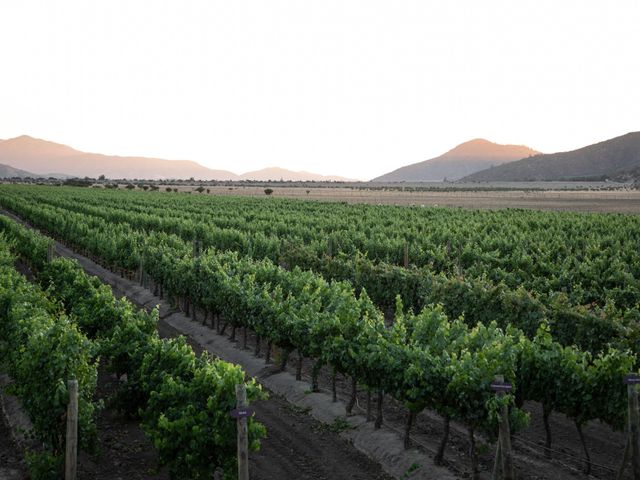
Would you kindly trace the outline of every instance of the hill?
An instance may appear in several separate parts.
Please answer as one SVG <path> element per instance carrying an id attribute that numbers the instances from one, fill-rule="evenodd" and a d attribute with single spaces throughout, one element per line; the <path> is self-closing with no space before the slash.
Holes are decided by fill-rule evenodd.
<path id="1" fill-rule="evenodd" d="M 6 165 L 0 164 L 0 178 L 24 178 L 28 177 L 35 178 L 40 176 L 24 170 L 14 168 L 10 166 Z"/>
<path id="2" fill-rule="evenodd" d="M 484 139 L 475 139 L 459 145 L 439 157 L 402 167 L 372 180 L 374 182 L 440 182 L 446 179 L 451 181 L 456 180 L 476 172 L 495 166 L 540 153 L 525 146 L 513 145 L 500 145 Z"/>
<path id="3" fill-rule="evenodd" d="M 0 163 L 15 168 L 35 172 L 24 176 L 38 176 L 64 178 L 71 176 L 96 178 L 101 175 L 113 179 L 187 179 L 192 177 L 197 180 L 252 180 L 265 181 L 272 180 L 295 181 L 351 181 L 342 177 L 321 175 L 308 172 L 296 172 L 276 167 L 268 168 L 239 175 L 229 171 L 210 169 L 190 160 L 169 160 L 145 157 L 114 156 L 78 151 L 68 146 L 23 135 L 9 140 L 0 140 Z M 52 175 L 46 172 L 58 171 L 66 173 Z"/>
<path id="4" fill-rule="evenodd" d="M 72 177 L 66 174 L 54 173 L 37 174 L 19 169 L 6 165 L 0 164 L 0 178 L 46 178 L 67 179 Z"/>
<path id="5" fill-rule="evenodd" d="M 353 181 L 353 180 L 337 176 L 326 176 L 309 172 L 301 171 L 297 172 L 277 167 L 271 167 L 242 174 L 241 177 L 244 180 L 269 181 L 269 180 L 278 181 Z"/>
<path id="6" fill-rule="evenodd" d="M 637 174 L 640 168 L 640 132 L 633 132 L 628 134 L 571 151 L 549 154 L 542 154 L 472 174 L 462 179 L 465 182 L 520 181 L 548 181 L 621 179 L 625 180 Z"/>
<path id="7" fill-rule="evenodd" d="M 168 160 L 144 157 L 112 156 L 78 151 L 68 146 L 23 135 L 18 137 L 0 142 L 0 162 L 15 168 L 25 169 L 41 175 L 55 171 L 79 177 L 97 177 L 104 174 L 107 178 L 142 178 L 146 179 L 189 178 L 212 180 L 239 180 L 238 176 L 230 171 L 209 169 L 195 162 L 186 160 Z"/>

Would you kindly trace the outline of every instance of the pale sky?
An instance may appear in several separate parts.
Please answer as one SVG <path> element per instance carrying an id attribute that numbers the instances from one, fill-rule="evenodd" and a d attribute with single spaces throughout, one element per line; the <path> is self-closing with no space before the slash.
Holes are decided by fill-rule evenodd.
<path id="1" fill-rule="evenodd" d="M 241 173 L 269 166 L 368 179 L 404 165 L 434 157 L 467 140 L 480 137 L 501 143 L 524 144 L 545 152 L 568 150 L 640 129 L 640 0 L 465 1 L 287 0 L 164 1 L 122 0 L 0 0 L 0 139 L 26 134 L 66 144 L 88 152 L 195 160 L 207 166 Z"/>

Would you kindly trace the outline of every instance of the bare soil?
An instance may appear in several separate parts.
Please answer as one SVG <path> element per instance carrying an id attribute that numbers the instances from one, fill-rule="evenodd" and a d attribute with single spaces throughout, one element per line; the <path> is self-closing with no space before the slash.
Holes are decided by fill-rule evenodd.
<path id="1" fill-rule="evenodd" d="M 325 425 L 315 420 L 309 415 L 293 406 L 277 395 L 267 390 L 270 399 L 253 404 L 257 416 L 266 428 L 269 436 L 262 442 L 260 452 L 250 454 L 250 475 L 253 480 L 300 479 L 308 480 L 391 480 L 391 477 L 384 473 L 380 465 L 365 456 Z M 180 336 L 179 332 L 162 320 L 157 327 L 162 337 L 171 337 Z M 188 342 L 198 355 L 203 349 L 201 345 L 187 337 Z"/>
<path id="2" fill-rule="evenodd" d="M 124 417 L 111 405 L 110 397 L 116 392 L 119 381 L 104 368 L 100 366 L 96 394 L 97 399 L 102 399 L 105 403 L 105 408 L 100 413 L 97 419 L 99 449 L 97 454 L 92 456 L 84 454 L 79 455 L 78 480 L 164 480 L 170 478 L 165 469 L 159 470 L 157 456 L 153 447 L 140 427 L 137 420 Z"/>
<path id="3" fill-rule="evenodd" d="M 585 462 L 582 448 L 574 423 L 561 414 L 554 413 L 550 419 L 553 438 L 552 450 L 549 458 L 544 447 L 545 433 L 541 417 L 541 406 L 534 402 L 526 402 L 524 409 L 530 413 L 530 426 L 513 436 L 515 467 L 519 479 L 585 478 L 584 472 Z M 606 425 L 596 422 L 591 422 L 583 428 L 592 462 L 591 478 L 609 479 L 614 477 L 622 457 L 625 439 L 623 433 L 613 431 Z M 467 429 L 462 425 L 452 422 L 445 457 L 445 463 L 451 471 L 464 478 L 470 474 L 469 439 Z M 417 417 L 412 432 L 412 445 L 433 458 L 435 447 L 444 433 L 443 419 L 436 413 L 426 410 Z M 384 424 L 401 434 L 406 417 L 406 409 L 391 397 L 385 396 L 383 402 Z M 495 446 L 476 433 L 476 447 L 479 453 L 479 466 L 481 478 L 489 478 L 493 467 Z M 351 388 L 350 379 L 337 375 L 337 400 L 348 403 Z M 320 370 L 319 385 L 321 391 L 331 392 L 331 370 L 325 367 Z M 358 398 L 354 412 L 365 413 L 367 404 L 367 393 L 359 386 Z M 305 357 L 302 367 L 302 378 L 310 387 L 313 362 Z M 275 346 L 271 347 L 271 367 L 274 371 L 280 363 L 280 350 Z M 289 357 L 286 370 L 294 374 L 298 361 L 294 351 Z M 247 336 L 247 348 L 253 352 L 257 337 L 249 330 Z M 244 341 L 242 329 L 237 329 L 236 334 L 236 348 L 242 348 Z M 259 357 L 265 358 L 267 346 L 262 340 Z M 375 417 L 376 404 L 374 395 L 372 401 L 372 412 Z M 224 336 L 230 337 L 231 331 L 228 327 Z M 197 318 L 202 319 L 203 312 L 198 311 Z M 631 478 L 629 471 L 624 478 Z"/>
<path id="4" fill-rule="evenodd" d="M 349 444 L 321 423 L 314 420 L 307 414 L 297 410 L 281 398 L 271 393 L 269 400 L 256 403 L 256 413 L 267 428 L 269 437 L 263 442 L 263 446 L 259 452 L 251 456 L 251 471 L 253 480 L 289 479 L 300 478 L 324 480 L 339 479 L 370 480 L 386 480 L 392 478 L 383 472 L 380 466 L 357 451 Z"/>
<path id="5" fill-rule="evenodd" d="M 574 423 L 561 414 L 554 413 L 550 420 L 553 439 L 551 458 L 546 458 L 544 427 L 542 423 L 541 406 L 534 402 L 526 402 L 524 409 L 530 413 L 530 425 L 514 436 L 513 442 L 515 466 L 519 479 L 534 479 L 585 478 L 584 471 L 585 464 L 583 451 Z M 592 462 L 591 478 L 607 479 L 614 478 L 623 456 L 625 438 L 623 433 L 614 431 L 607 425 L 597 422 L 591 422 L 583 428 Z M 412 445 L 431 456 L 436 455 L 432 445 L 438 442 L 444 431 L 444 420 L 434 412 L 426 410 L 417 416 L 412 431 Z M 468 453 L 470 444 L 466 427 L 452 422 L 445 457 L 446 465 L 461 476 L 469 475 L 471 467 Z M 383 402 L 383 414 L 384 422 L 399 432 L 403 431 L 406 418 L 406 409 L 391 397 L 385 396 Z M 494 460 L 495 446 L 476 434 L 476 447 L 479 453 L 479 467 L 482 478 L 490 478 Z M 351 388 L 350 379 L 338 376 L 337 383 L 338 400 L 349 401 Z M 324 367 L 319 374 L 319 388 L 324 391 L 331 391 L 331 371 Z M 367 394 L 359 387 L 356 410 L 366 412 Z M 310 383 L 313 363 L 306 358 L 303 364 L 303 379 Z M 286 368 L 291 372 L 295 371 L 297 360 L 293 353 Z M 374 417 L 376 412 L 376 402 L 373 394 L 372 407 Z M 274 363 L 278 363 L 278 353 L 274 358 Z M 248 345 L 253 346 L 253 335 Z M 629 471 L 624 478 L 631 478 Z"/>

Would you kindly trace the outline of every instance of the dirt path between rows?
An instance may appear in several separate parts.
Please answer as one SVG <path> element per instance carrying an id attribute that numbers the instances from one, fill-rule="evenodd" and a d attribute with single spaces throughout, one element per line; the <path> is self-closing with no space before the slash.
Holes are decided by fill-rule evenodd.
<path id="1" fill-rule="evenodd" d="M 264 361 L 239 348 L 207 327 L 192 321 L 181 313 L 170 309 L 168 305 L 134 282 L 122 278 L 57 242 L 56 248 L 60 255 L 78 260 L 87 273 L 97 276 L 112 287 L 117 296 L 126 296 L 140 307 L 151 308 L 159 303 L 161 310 L 160 333 L 164 336 L 186 334 L 196 350 L 205 348 L 215 355 L 243 366 L 247 372 L 273 391 L 280 392 L 284 398 L 271 394 L 270 400 L 257 404 L 257 416 L 267 427 L 269 435 L 260 452 L 252 457 L 252 479 L 387 478 L 379 465 L 396 477 L 401 477 L 414 463 L 421 466 L 409 478 L 465 478 L 468 471 L 467 440 L 462 426 L 453 425 L 447 454 L 450 469 L 438 468 L 431 461 L 442 431 L 442 420 L 431 412 L 424 412 L 417 420 L 415 441 L 417 448 L 404 453 L 398 431 L 402 429 L 403 409 L 393 401 L 385 401 L 385 426 L 376 432 L 361 414 L 349 418 L 349 423 L 355 428 L 337 435 L 326 426 L 345 412 L 343 402 L 333 403 L 327 393 L 309 394 L 307 384 L 297 383 L 289 372 L 274 374 L 273 368 L 265 367 Z M 533 479 L 586 478 L 580 471 L 582 451 L 573 424 L 561 415 L 553 415 L 552 422 L 556 450 L 552 460 L 545 459 L 540 445 L 544 444 L 538 404 L 527 404 L 526 409 L 532 412 L 532 425 L 517 436 L 515 456 L 518 478 Z M 606 468 L 594 468 L 593 478 L 607 479 L 616 476 L 613 472 L 622 456 L 623 436 L 604 425 L 591 423 L 584 430 L 594 461 Z M 480 455 L 481 478 L 489 478 L 493 454 L 492 446 Z M 349 383 L 341 379 L 338 385 L 339 400 L 348 398 Z M 328 386 L 328 371 L 321 374 L 321 388 Z M 304 366 L 305 377 L 309 378 L 310 364 Z M 325 423 L 320 423 L 303 412 L 309 409 L 312 416 Z M 378 462 L 372 461 L 359 451 L 364 451 Z M 362 394 L 359 398 L 360 405 L 365 405 Z M 289 370 L 295 368 L 291 358 Z"/>
<path id="2" fill-rule="evenodd" d="M 309 414 L 306 407 L 297 407 L 267 388 L 270 398 L 266 401 L 258 402 L 254 405 L 257 417 L 267 428 L 268 436 L 262 443 L 261 451 L 250 455 L 250 475 L 252 480 L 283 480 L 288 479 L 311 480 L 392 480 L 392 476 L 385 472 L 381 465 L 354 447 L 351 442 Z M 95 275 L 111 287 L 116 297 L 126 296 L 139 307 L 161 304 L 161 319 L 158 326 L 159 334 L 165 338 L 183 334 L 182 329 L 176 328 L 167 321 L 169 306 L 135 284 L 104 269 L 87 258 L 77 254 L 56 241 L 56 253 L 64 257 L 77 259 L 88 274 Z M 100 478 L 127 478 L 121 475 L 125 463 L 122 458 L 109 458 L 109 451 L 104 451 L 96 465 L 89 457 L 81 462 L 87 465 L 87 473 L 93 471 Z M 121 433 L 130 437 L 132 429 L 141 434 L 137 425 L 132 425 L 126 419 L 118 420 L 110 415 L 100 421 L 109 425 L 108 446 L 117 442 Z M 16 457 L 20 470 L 16 470 L 17 478 L 25 478 L 24 466 L 20 461 L 20 455 L 6 443 L 0 442 L 0 459 Z M 224 358 L 217 350 L 211 348 L 202 341 L 195 341 L 193 337 L 187 337 L 196 353 L 206 349 L 215 355 Z M 135 446 L 134 450 L 139 450 L 144 444 L 143 436 Z M 152 472 L 145 476 L 135 478 L 162 478 Z M 171 314 L 170 317 L 183 317 L 180 321 L 192 323 L 180 314 Z M 455 478 L 444 471 L 445 475 L 430 478 Z M 4 480 L 2 466 L 0 461 L 0 480 Z M 99 469 L 107 469 L 116 476 L 106 474 Z M 137 453 L 147 455 L 154 456 L 152 451 Z M 20 221 L 18 217 L 5 213 L 15 220 Z M 108 382 L 101 382 L 108 391 Z M 406 478 L 428 478 L 419 476 L 412 476 Z M 138 295 L 130 295 L 133 288 Z M 262 362 L 256 359 L 260 364 L 259 369 L 263 369 Z M 115 431 L 111 426 L 117 423 Z M 146 441 L 148 449 L 153 448 Z M 13 475 L 6 478 L 13 480 Z"/>
<path id="3" fill-rule="evenodd" d="M 447 469 L 434 466 L 429 459 L 416 450 L 404 452 L 398 437 L 384 428 L 375 432 L 362 416 L 349 417 L 349 423 L 354 427 L 341 433 L 332 431 L 331 424 L 335 418 L 346 416 L 343 403 L 332 403 L 327 393 L 309 393 L 306 383 L 297 382 L 289 372 L 277 373 L 248 351 L 236 349 L 234 344 L 198 322 L 194 322 L 180 312 L 176 312 L 166 303 L 135 283 L 122 278 L 58 243 L 56 250 L 60 255 L 78 260 L 87 273 L 97 276 L 110 285 L 117 296 L 125 296 L 138 306 L 149 309 L 160 305 L 159 333 L 164 336 L 186 335 L 195 351 L 206 350 L 222 359 L 241 365 L 249 375 L 257 378 L 270 394 L 270 400 L 256 403 L 256 417 L 267 427 L 268 437 L 263 442 L 260 452 L 251 455 L 251 478 L 258 480 L 294 479 L 307 480 L 378 480 L 387 480 L 404 475 L 414 463 L 421 466 L 408 479 L 438 478 L 448 480 L 458 478 Z"/>
<path id="4" fill-rule="evenodd" d="M 389 480 L 393 478 L 385 473 L 378 463 L 373 461 L 357 450 L 347 441 L 308 414 L 306 408 L 296 407 L 272 391 L 269 391 L 269 400 L 253 403 L 257 417 L 267 428 L 268 437 L 263 441 L 260 452 L 250 454 L 250 475 L 252 480 L 298 479 L 305 480 L 343 479 L 364 480 Z M 180 331 L 161 319 L 158 328 L 160 335 L 166 338 L 181 335 Z M 197 354 L 204 350 L 202 343 L 189 336 L 187 340 Z M 270 369 L 264 369 L 264 374 L 269 375 Z"/>

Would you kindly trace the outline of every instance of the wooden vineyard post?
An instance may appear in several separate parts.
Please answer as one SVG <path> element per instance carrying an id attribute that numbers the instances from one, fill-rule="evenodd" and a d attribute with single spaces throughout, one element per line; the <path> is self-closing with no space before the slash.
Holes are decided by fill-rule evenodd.
<path id="1" fill-rule="evenodd" d="M 73 379 L 68 381 L 69 400 L 67 412 L 66 446 L 65 465 L 65 480 L 76 480 L 77 472 L 77 446 L 78 438 L 77 434 L 78 426 L 78 384 L 77 380 Z"/>
<path id="2" fill-rule="evenodd" d="M 638 393 L 636 385 L 640 383 L 640 376 L 636 374 L 629 374 L 624 377 L 624 382 L 627 386 L 628 398 L 628 436 L 627 443 L 624 454 L 624 458 L 617 477 L 618 479 L 622 478 L 627 465 L 630 461 L 634 480 L 640 480 L 640 422 L 638 408 Z"/>
<path id="3" fill-rule="evenodd" d="M 499 428 L 499 436 L 495 461 L 493 478 L 498 478 L 497 473 L 501 467 L 502 472 L 502 478 L 505 480 L 514 480 L 513 462 L 512 457 L 508 406 L 504 405 L 501 409 L 500 413 Z M 498 397 L 502 397 L 511 390 L 511 384 L 505 383 L 503 375 L 496 375 L 491 387 Z"/>
<path id="4" fill-rule="evenodd" d="M 236 385 L 236 392 L 237 408 L 231 411 L 230 415 L 237 419 L 237 449 L 238 471 L 238 480 L 249 480 L 248 459 L 248 434 L 247 417 L 253 416 L 253 410 L 247 406 L 246 387 L 244 383 Z"/>
<path id="5" fill-rule="evenodd" d="M 47 250 L 47 263 L 49 263 L 54 259 L 55 251 L 55 246 L 53 243 L 49 243 Z"/>
<path id="6" fill-rule="evenodd" d="M 142 258 L 140 259 L 139 270 L 139 282 L 140 286 L 143 286 L 144 277 L 143 262 Z"/>

